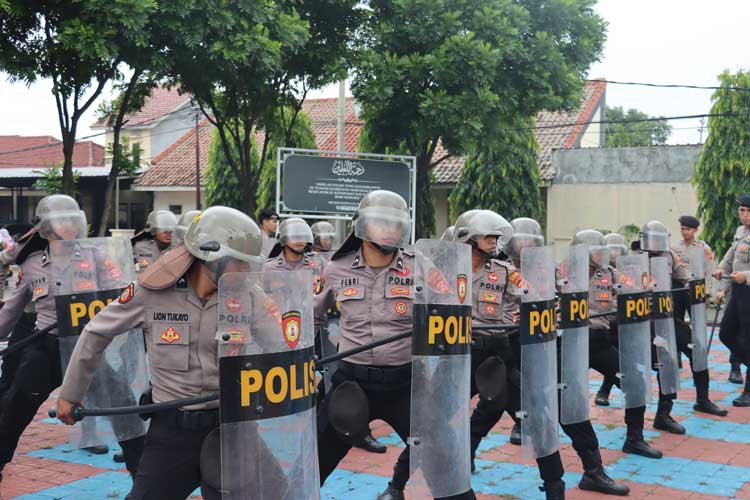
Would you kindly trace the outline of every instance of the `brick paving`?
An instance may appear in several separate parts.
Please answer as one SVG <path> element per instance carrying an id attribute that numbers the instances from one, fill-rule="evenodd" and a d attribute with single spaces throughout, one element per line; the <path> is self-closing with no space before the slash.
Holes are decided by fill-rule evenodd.
<path id="1" fill-rule="evenodd" d="M 687 362 L 682 375 L 682 384 L 673 414 L 687 429 L 687 435 L 677 436 L 652 430 L 655 402 L 647 410 L 646 439 L 666 454 L 660 461 L 623 454 L 620 450 L 625 433 L 621 393 L 613 388 L 610 408 L 593 407 L 593 396 L 601 380 L 592 373 L 591 387 L 592 397 L 591 417 L 596 429 L 608 473 L 631 486 L 630 499 L 750 500 L 750 408 L 733 408 L 730 401 L 740 393 L 741 386 L 728 383 L 728 351 L 715 341 L 710 356 L 712 399 L 731 411 L 725 419 L 692 412 L 694 392 Z M 64 500 L 123 499 L 129 489 L 130 481 L 125 469 L 111 460 L 111 454 L 98 456 L 66 447 L 67 429 L 46 418 L 46 404 L 23 437 L 15 460 L 5 468 L 1 490 L 3 499 L 34 500 Z M 478 472 L 471 479 L 480 500 L 513 499 L 544 499 L 538 489 L 540 481 L 535 465 L 522 457 L 520 448 L 507 442 L 511 421 L 505 416 L 482 445 L 477 461 Z M 375 455 L 354 448 L 323 487 L 322 498 L 332 500 L 373 500 L 385 486 L 402 445 L 390 428 L 381 421 L 373 424 L 374 434 L 389 445 L 386 455 Z M 567 498 L 575 500 L 602 499 L 602 495 L 581 491 L 576 487 L 582 471 L 580 462 L 565 434 L 561 434 L 561 452 L 566 471 Z M 425 494 L 413 494 L 410 499 L 422 498 Z"/>

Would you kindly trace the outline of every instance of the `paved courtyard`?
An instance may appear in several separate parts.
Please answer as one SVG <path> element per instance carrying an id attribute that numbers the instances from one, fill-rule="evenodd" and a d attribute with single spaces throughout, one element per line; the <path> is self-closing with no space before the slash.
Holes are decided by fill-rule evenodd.
<path id="1" fill-rule="evenodd" d="M 687 428 L 687 436 L 677 436 L 655 431 L 651 427 L 655 403 L 647 411 L 646 437 L 651 444 L 666 454 L 660 461 L 622 454 L 620 450 L 625 435 L 621 393 L 614 388 L 610 408 L 592 407 L 591 412 L 608 472 L 612 477 L 626 482 L 631 488 L 631 499 L 687 499 L 694 500 L 727 499 L 750 499 L 750 409 L 732 408 L 731 402 L 742 386 L 727 383 L 729 367 L 727 350 L 715 341 L 710 356 L 712 400 L 730 409 L 728 417 L 720 418 L 692 412 L 694 390 L 686 360 L 682 375 L 682 386 L 672 414 Z M 123 499 L 129 489 L 130 479 L 122 467 L 112 461 L 111 455 L 96 456 L 80 451 L 73 451 L 66 446 L 67 429 L 46 417 L 46 404 L 23 438 L 14 462 L 6 467 L 2 484 L 3 499 L 33 500 L 66 500 Z M 480 499 L 544 499 L 538 488 L 540 482 L 536 466 L 522 458 L 520 448 L 507 442 L 511 421 L 506 416 L 482 444 L 472 484 Z M 355 448 L 325 484 L 322 497 L 331 500 L 372 500 L 385 486 L 401 446 L 400 440 L 384 423 L 374 424 L 374 433 L 390 446 L 387 455 L 373 455 Z M 581 465 L 564 433 L 561 438 L 569 499 L 591 499 L 604 497 L 578 490 L 577 484 L 582 472 Z M 597 377 L 591 381 L 592 400 L 600 381 Z"/>

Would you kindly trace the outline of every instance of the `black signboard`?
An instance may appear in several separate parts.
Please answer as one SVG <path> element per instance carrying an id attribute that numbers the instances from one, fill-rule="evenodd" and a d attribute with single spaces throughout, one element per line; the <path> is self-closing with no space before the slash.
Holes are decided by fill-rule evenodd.
<path id="1" fill-rule="evenodd" d="M 408 203 L 410 199 L 410 170 L 408 165 L 399 161 L 390 161 L 302 155 L 287 156 L 283 163 L 282 210 L 295 212 L 312 213 L 352 214 L 356 209 L 362 197 L 373 190 L 383 189 L 395 192 L 402 196 Z"/>

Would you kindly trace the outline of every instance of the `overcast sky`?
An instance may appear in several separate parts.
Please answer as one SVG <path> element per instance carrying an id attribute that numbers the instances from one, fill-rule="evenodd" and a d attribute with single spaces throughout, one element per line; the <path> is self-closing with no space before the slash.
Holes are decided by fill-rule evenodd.
<path id="1" fill-rule="evenodd" d="M 750 18 L 750 2 L 745 0 L 600 0 L 597 10 L 609 22 L 608 37 L 602 59 L 591 68 L 590 77 L 621 81 L 706 85 L 716 85 L 716 75 L 726 70 L 750 69 L 750 54 L 748 50 L 747 23 Z M 0 135 L 51 135 L 60 138 L 56 110 L 49 83 L 44 82 L 27 87 L 22 83 L 11 84 L 4 77 L 0 81 Z M 639 109 L 651 115 L 674 116 L 708 113 L 711 105 L 711 90 L 661 89 L 610 84 L 607 91 L 607 104 Z M 697 143 L 700 137 L 698 120 L 671 121 L 674 130 L 670 142 L 674 144 Z M 78 133 L 79 138 L 94 133 L 88 127 L 95 119 L 96 102 L 83 118 Z M 336 97 L 337 89 L 333 86 L 314 93 L 315 97 Z M 101 137 L 91 139 L 101 143 Z M 110 98 L 109 88 L 105 95 Z"/>

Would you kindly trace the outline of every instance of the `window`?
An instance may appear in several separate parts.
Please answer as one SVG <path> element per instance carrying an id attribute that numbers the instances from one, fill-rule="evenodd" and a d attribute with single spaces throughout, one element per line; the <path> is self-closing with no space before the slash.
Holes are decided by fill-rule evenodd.
<path id="1" fill-rule="evenodd" d="M 169 205 L 169 210 L 175 214 L 176 215 L 181 215 L 182 213 L 182 205 Z"/>

